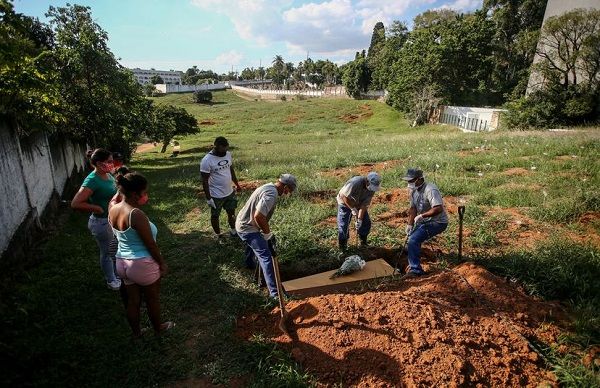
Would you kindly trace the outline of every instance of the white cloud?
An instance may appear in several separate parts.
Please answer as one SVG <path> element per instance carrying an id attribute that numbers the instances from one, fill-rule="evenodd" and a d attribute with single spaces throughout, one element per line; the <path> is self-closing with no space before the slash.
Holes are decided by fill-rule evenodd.
<path id="1" fill-rule="evenodd" d="M 481 8 L 482 4 L 482 0 L 455 0 L 454 2 L 448 3 L 442 5 L 437 9 L 451 9 L 464 12 L 472 11 L 476 9 Z"/>
<path id="2" fill-rule="evenodd" d="M 227 64 L 230 65 L 237 65 L 241 62 L 244 57 L 244 55 L 234 50 L 230 50 L 232 51 L 225 52 L 218 55 L 214 60 L 216 64 L 221 65 Z"/>
<path id="3" fill-rule="evenodd" d="M 238 69 L 240 64 L 244 59 L 244 55 L 234 50 L 222 53 L 213 58 L 206 58 L 178 61 L 179 60 L 152 59 L 137 61 L 120 60 L 120 64 L 128 68 L 140 68 L 147 69 L 154 68 L 160 70 L 177 70 L 184 71 L 194 65 L 201 69 L 210 69 L 219 72 L 225 72 L 230 71 L 232 66 L 236 69 Z"/>
<path id="4" fill-rule="evenodd" d="M 241 38 L 264 46 L 276 42 L 284 42 L 291 54 L 304 54 L 308 51 L 313 55 L 345 56 L 350 58 L 356 52 L 368 47 L 374 25 L 380 20 L 386 26 L 395 20 L 405 20 L 404 16 L 410 8 L 433 5 L 437 0 L 317 0 L 294 7 L 294 0 L 189 0 L 195 5 L 205 10 L 226 15 L 230 20 Z M 458 0 L 451 4 L 467 8 L 473 3 L 481 3 L 481 0 Z"/>

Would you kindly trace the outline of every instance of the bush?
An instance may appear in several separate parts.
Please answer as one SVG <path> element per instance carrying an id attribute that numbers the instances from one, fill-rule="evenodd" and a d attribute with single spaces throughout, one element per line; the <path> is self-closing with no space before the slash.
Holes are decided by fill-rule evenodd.
<path id="1" fill-rule="evenodd" d="M 591 93 L 581 91 L 579 87 L 573 86 L 567 90 L 556 88 L 544 90 L 539 90 L 531 94 L 509 102 L 505 106 L 508 111 L 504 114 L 503 121 L 507 128 L 520 130 L 549 128 L 561 125 L 576 125 L 588 122 L 593 122 L 599 120 L 599 115 L 595 108 L 598 100 Z"/>
<path id="2" fill-rule="evenodd" d="M 198 90 L 193 93 L 194 101 L 197 103 L 207 103 L 212 101 L 212 94 L 210 91 L 204 90 Z"/>

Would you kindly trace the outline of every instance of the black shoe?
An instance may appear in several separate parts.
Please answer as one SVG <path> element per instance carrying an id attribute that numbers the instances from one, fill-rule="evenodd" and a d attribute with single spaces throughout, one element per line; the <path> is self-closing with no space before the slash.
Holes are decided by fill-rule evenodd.
<path id="1" fill-rule="evenodd" d="M 347 240 L 339 240 L 339 248 L 342 253 L 343 253 L 347 252 L 348 248 L 348 244 Z"/>
<path id="2" fill-rule="evenodd" d="M 365 248 L 363 247 L 368 247 L 369 245 L 366 237 L 364 238 L 361 237 L 360 240 L 360 247 Z"/>

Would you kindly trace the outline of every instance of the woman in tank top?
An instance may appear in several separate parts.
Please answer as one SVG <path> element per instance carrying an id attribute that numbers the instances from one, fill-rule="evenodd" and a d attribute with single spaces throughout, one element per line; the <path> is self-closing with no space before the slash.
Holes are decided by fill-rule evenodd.
<path id="1" fill-rule="evenodd" d="M 128 297 L 127 310 L 127 317 L 133 333 L 133 338 L 141 337 L 140 318 L 140 297 L 144 294 L 149 317 L 156 335 L 173 327 L 173 322 L 162 322 L 160 318 L 160 279 L 167 271 L 167 266 L 156 242 L 157 228 L 139 208 L 148 202 L 147 181 L 142 175 L 135 173 L 129 173 L 122 176 L 117 176 L 117 187 L 122 197 L 121 202 L 111 205 L 108 218 L 118 242 L 118 247 L 116 255 L 116 263 L 117 271 L 125 285 Z"/>

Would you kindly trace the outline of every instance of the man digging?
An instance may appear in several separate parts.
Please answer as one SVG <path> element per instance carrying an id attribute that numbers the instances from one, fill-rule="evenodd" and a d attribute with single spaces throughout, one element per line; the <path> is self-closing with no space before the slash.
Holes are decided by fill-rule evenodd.
<path id="1" fill-rule="evenodd" d="M 420 276 L 425 273 L 420 264 L 420 256 L 421 246 L 423 242 L 443 232 L 448 227 L 448 218 L 443 204 L 443 200 L 440 192 L 435 184 L 424 181 L 423 170 L 409 168 L 406 174 L 402 179 L 407 181 L 410 192 L 410 204 L 408 224 L 405 229 L 408 239 L 407 245 L 408 255 L 409 267 L 404 277 L 411 277 Z"/>
<path id="2" fill-rule="evenodd" d="M 219 221 L 220 214 L 222 209 L 226 211 L 230 228 L 229 232 L 232 237 L 236 235 L 235 226 L 235 210 L 237 206 L 237 198 L 232 183 L 236 186 L 237 192 L 241 190 L 233 167 L 231 154 L 228 150 L 230 145 L 225 137 L 217 137 L 214 142 L 214 146 L 212 150 L 204 156 L 201 162 L 200 167 L 203 188 L 206 196 L 206 200 L 211 210 L 211 224 L 217 239 L 221 237 Z"/>
<path id="3" fill-rule="evenodd" d="M 273 264 L 272 251 L 275 247 L 275 238 L 270 228 L 269 222 L 274 212 L 278 197 L 288 195 L 295 191 L 297 186 L 295 177 L 290 174 L 282 174 L 276 183 L 268 183 L 256 189 L 238 214 L 235 224 L 237 233 L 246 245 L 245 255 L 247 268 L 254 268 L 256 258 L 262 270 L 269 293 L 272 298 L 277 298 L 278 294 Z"/>
<path id="4" fill-rule="evenodd" d="M 381 182 L 381 178 L 379 174 L 375 172 L 370 172 L 366 177 L 362 176 L 356 176 L 347 181 L 337 195 L 338 211 L 337 215 L 338 237 L 340 252 L 345 253 L 348 247 L 349 231 L 349 227 L 352 217 L 356 217 L 356 230 L 361 242 L 361 246 L 366 246 L 368 237 L 371 227 L 371 221 L 368 212 L 368 208 L 375 192 L 380 189 Z"/>

